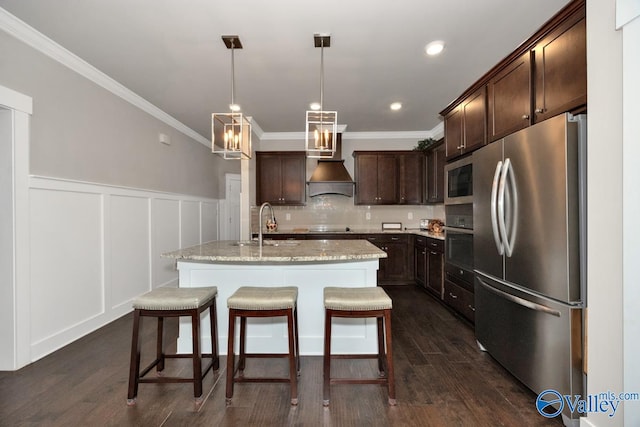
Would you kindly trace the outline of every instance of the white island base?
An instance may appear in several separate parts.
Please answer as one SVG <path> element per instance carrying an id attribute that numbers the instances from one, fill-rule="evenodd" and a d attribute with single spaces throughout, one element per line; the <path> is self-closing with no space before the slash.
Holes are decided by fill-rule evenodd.
<path id="1" fill-rule="evenodd" d="M 298 312 L 300 351 L 301 355 L 323 355 L 324 319 L 323 288 L 327 286 L 356 287 L 377 286 L 378 258 L 360 260 L 264 263 L 230 262 L 203 262 L 178 260 L 179 287 L 218 286 L 217 306 L 219 349 L 221 356 L 227 353 L 228 318 L 227 299 L 239 286 L 298 286 Z M 334 319 L 332 331 L 332 354 L 374 354 L 377 350 L 376 319 Z M 288 352 L 286 318 L 254 318 L 247 321 L 247 352 Z M 181 318 L 177 350 L 182 353 L 192 352 L 192 345 L 190 320 Z M 201 328 L 203 353 L 211 352 L 208 313 Z"/>

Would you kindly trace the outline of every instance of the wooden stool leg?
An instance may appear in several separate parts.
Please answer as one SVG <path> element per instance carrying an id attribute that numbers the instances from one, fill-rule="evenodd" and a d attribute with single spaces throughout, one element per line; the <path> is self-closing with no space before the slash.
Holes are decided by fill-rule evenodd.
<path id="1" fill-rule="evenodd" d="M 300 361 L 299 340 L 298 318 L 297 309 L 297 305 L 294 309 L 294 316 L 295 338 L 295 348 L 296 360 L 297 374 L 300 375 L 301 368 L 300 367 Z"/>
<path id="2" fill-rule="evenodd" d="M 245 368 L 246 362 L 246 331 L 247 317 L 240 314 L 240 323 L 239 346 L 239 360 L 238 365 L 239 375 L 243 376 L 243 372 Z"/>
<path id="3" fill-rule="evenodd" d="M 134 317 L 132 335 L 129 381 L 127 404 L 130 405 L 135 405 L 138 389 L 140 365 L 140 335 L 139 330 L 142 325 L 140 310 L 134 310 Z"/>
<path id="4" fill-rule="evenodd" d="M 332 311 L 327 309 L 325 313 L 324 354 L 323 355 L 323 406 L 329 406 L 330 399 L 330 395 L 331 353 L 331 333 L 332 315 Z"/>
<path id="5" fill-rule="evenodd" d="M 191 310 L 192 332 L 192 337 L 193 351 L 192 349 L 194 388 L 194 396 L 196 400 L 196 403 L 200 403 L 202 399 L 202 371 L 201 356 L 202 358 L 200 340 L 200 317 L 198 309 Z"/>
<path id="6" fill-rule="evenodd" d="M 211 337 L 211 344 L 212 348 L 211 351 L 211 355 L 213 359 L 213 363 L 212 370 L 219 370 L 219 355 L 218 340 L 217 319 L 216 302 L 215 297 L 213 303 L 209 308 L 210 325 Z"/>
<path id="7" fill-rule="evenodd" d="M 157 372 L 159 373 L 164 370 L 165 364 L 165 360 L 163 346 L 163 332 L 164 318 L 160 316 L 157 319 L 157 329 L 156 352 L 156 357 L 158 361 L 156 368 Z"/>
<path id="8" fill-rule="evenodd" d="M 290 382 L 291 404 L 296 405 L 298 404 L 297 383 L 297 375 L 298 373 L 297 364 L 295 332 L 293 309 L 289 309 L 287 312 L 288 338 L 288 343 L 289 353 L 288 357 L 289 363 L 289 376 Z"/>
<path id="9" fill-rule="evenodd" d="M 376 317 L 377 329 L 378 353 L 378 364 L 379 376 L 383 378 L 386 374 L 385 365 L 385 343 L 383 317 Z"/>
<path id="10" fill-rule="evenodd" d="M 234 348 L 235 326 L 235 309 L 229 309 L 229 319 L 228 340 L 227 363 L 226 386 L 226 397 L 227 403 L 230 403 L 231 399 L 233 395 L 234 383 L 234 371 L 235 359 Z"/>
<path id="11" fill-rule="evenodd" d="M 387 376 L 389 398 L 388 399 L 390 405 L 394 406 L 397 404 L 395 392 L 395 385 L 393 361 L 392 343 L 391 322 L 391 310 L 384 310 L 384 323 L 386 339 L 386 354 Z"/>

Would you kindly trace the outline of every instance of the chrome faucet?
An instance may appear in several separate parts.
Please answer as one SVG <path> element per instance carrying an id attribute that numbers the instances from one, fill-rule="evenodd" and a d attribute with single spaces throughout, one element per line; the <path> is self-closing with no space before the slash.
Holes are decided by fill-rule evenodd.
<path id="1" fill-rule="evenodd" d="M 275 223 L 275 217 L 273 209 L 270 203 L 269 202 L 265 202 L 260 206 L 259 215 L 259 234 L 258 238 L 260 247 L 262 247 L 263 243 L 263 223 L 262 225 L 263 211 L 266 206 L 267 207 L 269 208 L 271 214 L 271 218 L 270 218 L 272 223 Z"/>

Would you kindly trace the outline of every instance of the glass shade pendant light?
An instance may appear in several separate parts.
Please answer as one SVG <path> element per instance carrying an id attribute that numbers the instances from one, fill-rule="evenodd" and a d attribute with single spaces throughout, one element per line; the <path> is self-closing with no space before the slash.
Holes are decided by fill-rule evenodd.
<path id="1" fill-rule="evenodd" d="M 227 48 L 231 50 L 231 97 L 230 112 L 224 113 L 212 113 L 212 152 L 221 156 L 225 159 L 250 159 L 252 154 L 251 138 L 252 134 L 250 120 L 242 113 L 239 105 L 235 103 L 235 86 L 234 49 L 242 49 L 242 45 L 237 35 L 230 36 L 221 36 Z"/>
<path id="2" fill-rule="evenodd" d="M 320 99 L 319 108 L 306 111 L 305 144 L 307 157 L 312 158 L 332 158 L 336 150 L 337 111 L 325 111 L 323 103 L 324 77 L 324 47 L 330 47 L 330 35 L 314 34 L 314 46 L 321 48 L 320 91 Z"/>

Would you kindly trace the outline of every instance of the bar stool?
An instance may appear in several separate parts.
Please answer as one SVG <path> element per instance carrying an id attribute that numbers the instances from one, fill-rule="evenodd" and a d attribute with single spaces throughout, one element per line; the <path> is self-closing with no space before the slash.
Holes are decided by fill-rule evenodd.
<path id="1" fill-rule="evenodd" d="M 296 406 L 298 402 L 297 385 L 297 378 L 300 368 L 297 311 L 298 287 L 240 287 L 235 293 L 228 298 L 227 303 L 229 310 L 229 322 L 226 389 L 226 401 L 230 404 L 234 390 L 234 383 L 245 382 L 265 382 L 290 383 L 291 404 Z M 246 322 L 249 317 L 277 317 L 286 315 L 288 328 L 288 353 L 246 353 Z M 286 356 L 289 360 L 289 378 L 253 377 L 245 377 L 243 373 L 247 358 L 277 358 Z M 236 318 L 240 318 L 239 357 L 237 369 L 235 365 L 234 343 Z"/>
<path id="2" fill-rule="evenodd" d="M 134 316 L 128 394 L 127 405 L 135 405 L 139 383 L 165 383 L 190 382 L 194 384 L 194 394 L 196 406 L 202 402 L 202 379 L 212 368 L 216 371 L 219 367 L 217 323 L 216 316 L 216 305 L 217 287 L 202 287 L 198 288 L 161 288 L 153 290 L 136 298 L 133 302 Z M 163 329 L 165 317 L 183 317 L 191 317 L 193 350 L 191 354 L 165 354 L 163 348 Z M 140 331 L 143 317 L 157 317 L 157 325 L 156 359 L 140 372 L 141 347 Z M 165 368 L 165 360 L 170 358 L 191 358 L 193 363 L 193 376 L 189 378 L 183 377 L 167 377 L 159 375 Z M 200 340 L 200 314 L 209 308 L 212 350 L 211 354 L 202 354 Z M 143 378 L 155 366 L 159 376 L 155 378 Z M 211 359 L 202 372 L 202 357 Z"/>
<path id="3" fill-rule="evenodd" d="M 331 384 L 386 384 L 388 388 L 388 401 L 390 405 L 396 405 L 394 375 L 392 351 L 391 317 L 392 301 L 383 289 L 379 287 L 349 288 L 333 287 L 324 287 L 325 322 L 323 377 L 323 406 L 329 406 Z M 374 355 L 364 354 L 331 355 L 331 329 L 333 317 L 354 318 L 369 318 L 374 316 L 377 320 L 378 354 Z M 331 358 L 342 359 L 378 359 L 379 378 L 331 378 Z M 386 354 L 385 351 L 385 335 L 386 337 Z"/>

